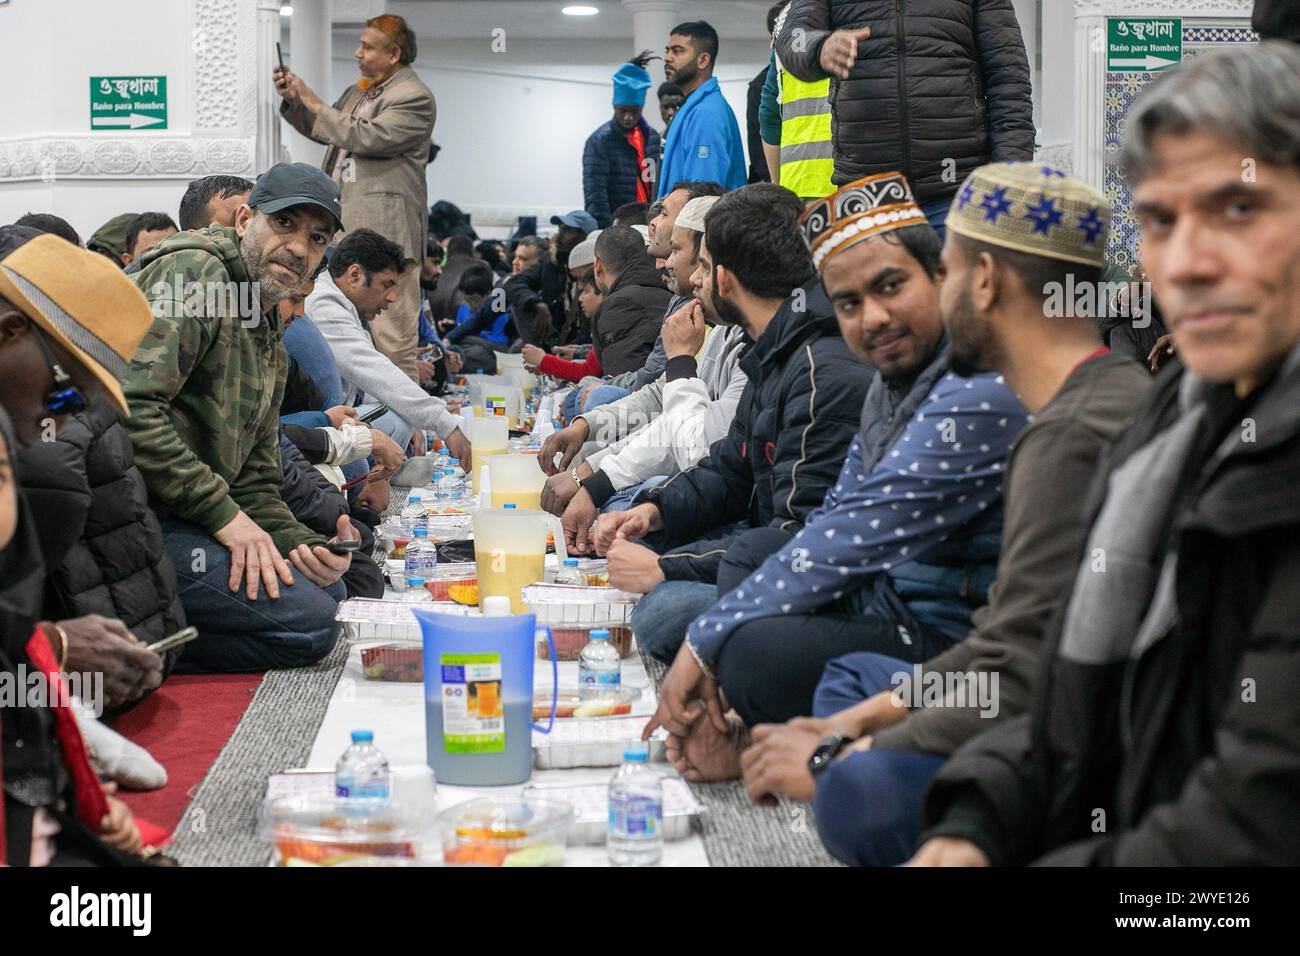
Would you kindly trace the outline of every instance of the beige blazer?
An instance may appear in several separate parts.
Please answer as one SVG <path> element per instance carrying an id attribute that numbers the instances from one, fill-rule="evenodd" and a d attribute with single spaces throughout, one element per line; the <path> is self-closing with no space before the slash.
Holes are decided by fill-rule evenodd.
<path id="1" fill-rule="evenodd" d="M 348 233 L 363 227 L 372 229 L 400 245 L 409 258 L 420 263 L 424 255 L 428 214 L 426 168 L 436 113 L 434 96 L 412 68 L 402 65 L 384 87 L 369 118 L 357 119 L 350 115 L 364 93 L 354 84 L 333 104 L 314 116 L 299 103 L 281 102 L 281 115 L 303 135 L 328 146 L 322 169 L 331 174 L 340 148 L 350 150 L 353 174 L 345 173 L 341 184 L 344 227 Z"/>

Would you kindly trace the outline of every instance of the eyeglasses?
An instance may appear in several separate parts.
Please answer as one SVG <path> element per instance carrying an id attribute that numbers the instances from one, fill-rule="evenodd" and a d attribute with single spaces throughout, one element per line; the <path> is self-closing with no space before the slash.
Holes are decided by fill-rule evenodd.
<path id="1" fill-rule="evenodd" d="M 32 323 L 32 329 L 54 380 L 44 399 L 47 410 L 55 415 L 65 415 L 77 413 L 85 409 L 89 403 L 82 391 L 74 384 L 71 378 L 56 360 L 38 326 Z"/>

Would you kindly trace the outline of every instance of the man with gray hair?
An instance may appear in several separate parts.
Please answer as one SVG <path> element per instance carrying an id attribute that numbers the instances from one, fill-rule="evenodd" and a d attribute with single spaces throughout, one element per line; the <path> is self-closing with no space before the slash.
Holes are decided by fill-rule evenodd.
<path id="1" fill-rule="evenodd" d="M 1130 112 L 1122 155 L 1143 236 L 1142 261 L 1173 334 L 1179 359 L 1161 370 L 1147 407 L 1118 439 L 1091 492 L 1093 520 L 1071 595 L 1044 639 L 1047 668 L 1032 712 L 975 737 L 940 770 L 925 800 L 923 844 L 912 862 L 918 865 L 1297 865 L 1300 857 L 1300 647 L 1296 639 L 1300 610 L 1300 498 L 1294 491 L 1300 468 L 1300 98 L 1295 97 L 1300 48 L 1272 40 L 1252 50 L 1210 54 L 1173 68 L 1150 85 Z"/>

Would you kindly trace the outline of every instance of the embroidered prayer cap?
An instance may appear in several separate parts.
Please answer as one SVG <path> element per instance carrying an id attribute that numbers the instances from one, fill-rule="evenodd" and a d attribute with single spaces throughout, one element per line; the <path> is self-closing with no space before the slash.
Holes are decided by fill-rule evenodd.
<path id="1" fill-rule="evenodd" d="M 864 240 L 901 228 L 926 222 L 926 217 L 915 200 L 906 178 L 899 172 L 888 172 L 867 177 L 845 185 L 830 195 L 812 202 L 799 219 L 799 227 L 812 255 L 814 267 L 820 270 L 828 258 Z"/>
<path id="2" fill-rule="evenodd" d="M 1031 254 L 1102 268 L 1111 213 L 1109 203 L 1097 189 L 1042 162 L 991 163 L 973 171 L 955 196 L 946 221 L 946 229 L 971 239 Z"/>

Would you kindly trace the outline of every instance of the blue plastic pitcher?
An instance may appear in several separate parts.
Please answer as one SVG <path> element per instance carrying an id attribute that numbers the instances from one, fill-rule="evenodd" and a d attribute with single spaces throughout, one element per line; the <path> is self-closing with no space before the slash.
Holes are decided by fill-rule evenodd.
<path id="1" fill-rule="evenodd" d="M 470 617 L 414 609 L 422 630 L 426 711 L 427 760 L 439 783 L 470 786 L 521 784 L 530 779 L 533 763 L 531 736 L 533 729 L 549 734 L 555 720 L 558 668 L 551 628 L 537 627 L 534 614 Z M 546 632 L 553 672 L 553 688 L 549 725 L 534 725 L 532 718 L 537 633 Z"/>

